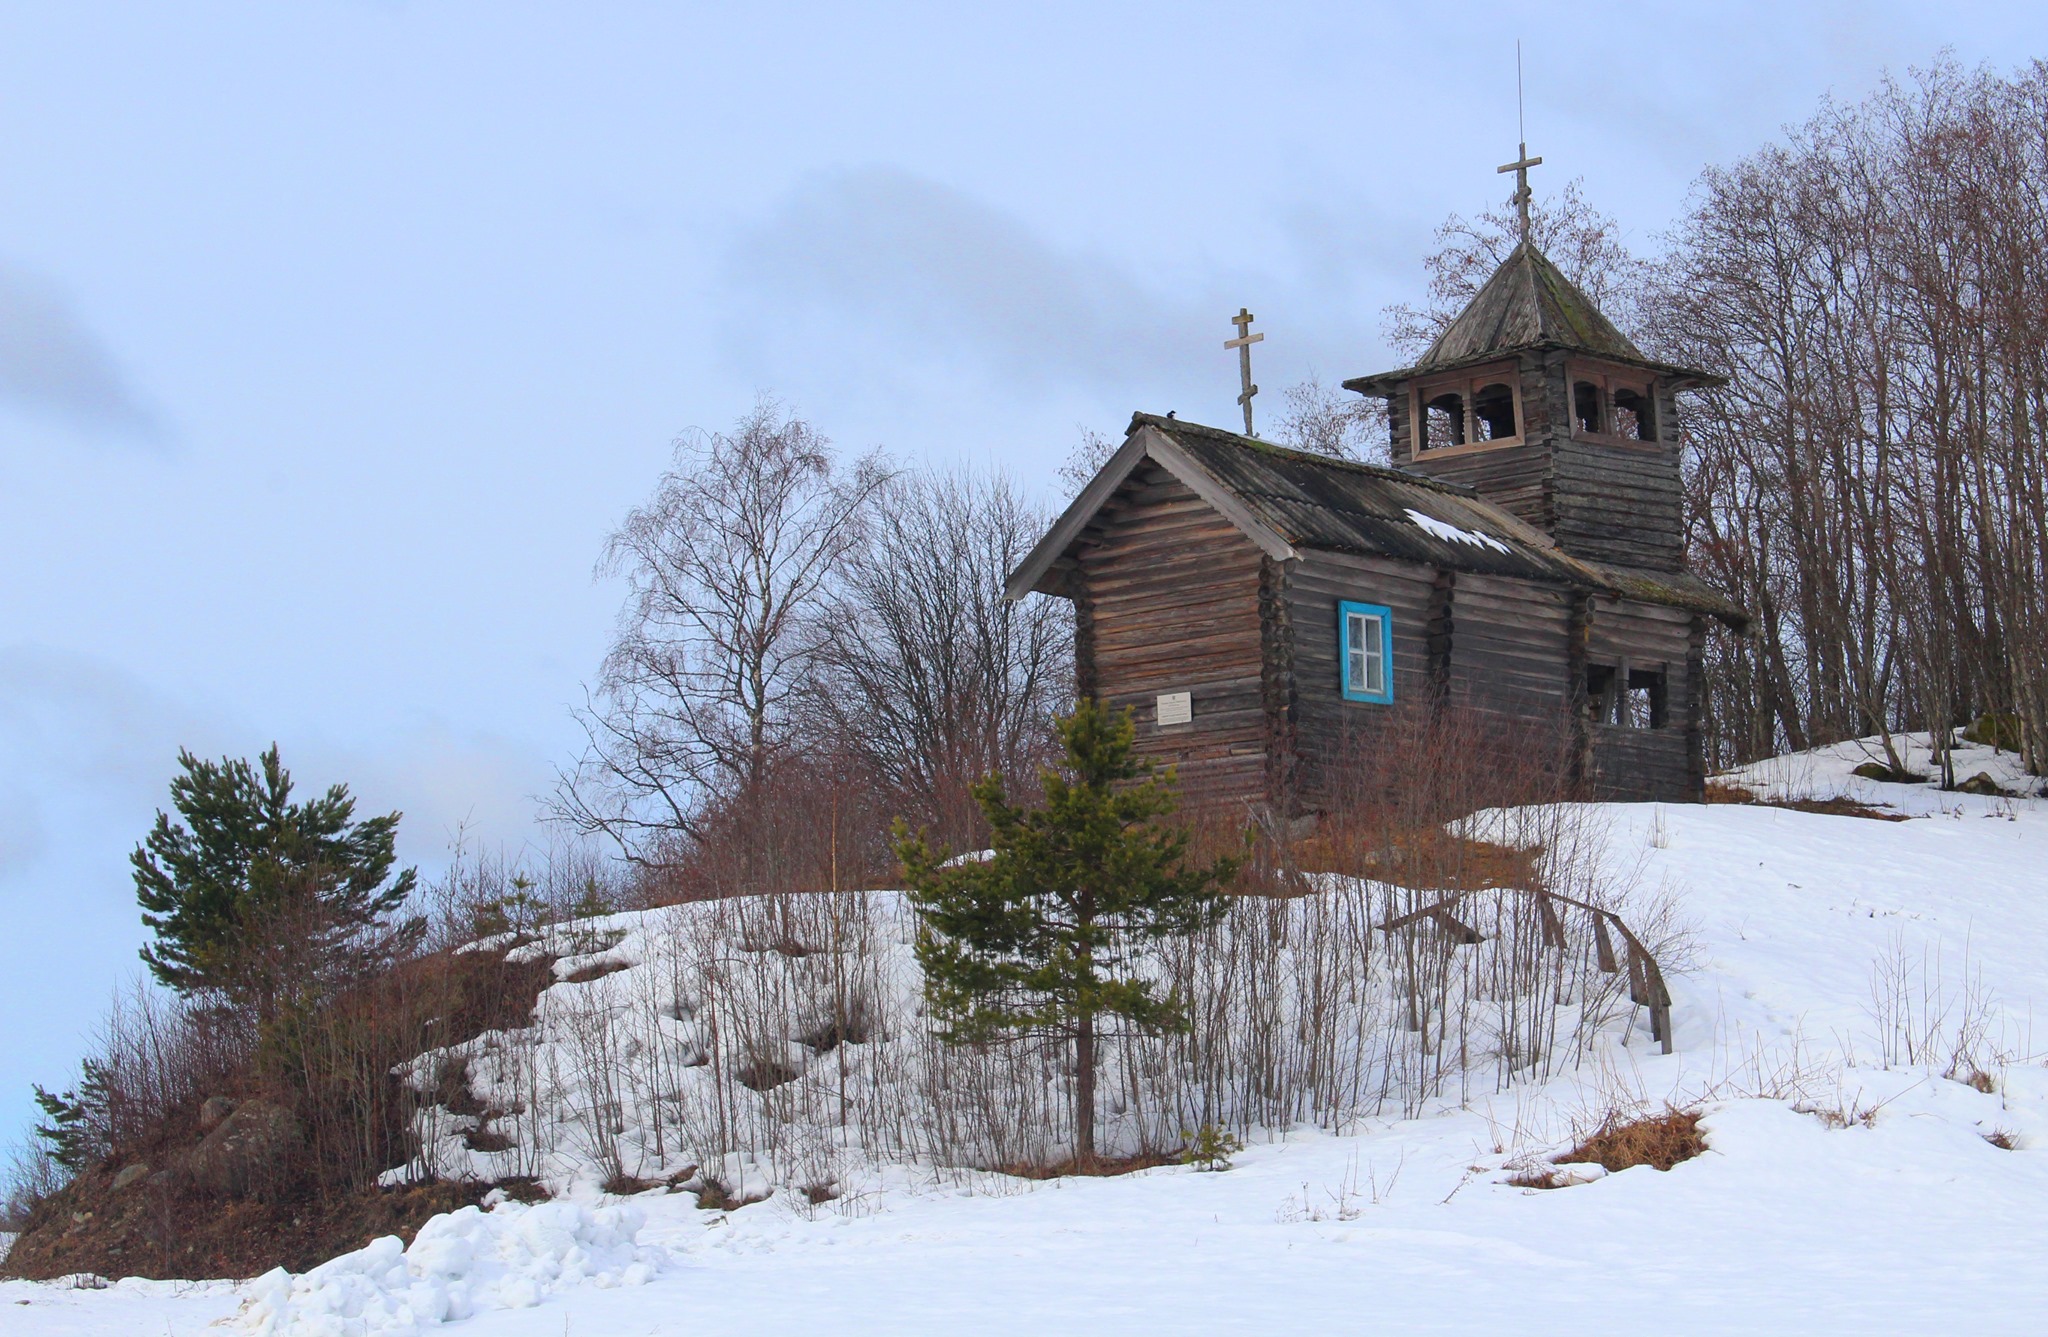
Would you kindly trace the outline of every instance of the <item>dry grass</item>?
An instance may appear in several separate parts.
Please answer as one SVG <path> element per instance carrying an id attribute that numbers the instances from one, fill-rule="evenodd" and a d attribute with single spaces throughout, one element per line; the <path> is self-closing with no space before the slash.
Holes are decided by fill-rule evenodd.
<path id="1" fill-rule="evenodd" d="M 1841 796 L 1825 799 L 1803 798 L 1766 798 L 1742 786 L 1724 782 L 1715 782 L 1708 785 L 1704 794 L 1708 804 L 1733 804 L 1772 807 L 1816 814 L 1856 817 L 1891 822 L 1904 822 L 1912 819 L 1907 815 L 1868 805 Z"/>
<path id="2" fill-rule="evenodd" d="M 1390 884 L 1434 891 L 1467 891 L 1498 888 L 1525 888 L 1540 885 L 1541 850 L 1517 849 L 1464 837 L 1435 824 L 1373 832 L 1376 848 L 1358 849 L 1354 836 L 1333 822 L 1317 833 L 1293 844 L 1288 853 L 1302 872 L 1326 872 L 1370 878 Z"/>
<path id="3" fill-rule="evenodd" d="M 667 1187 L 664 1180 L 643 1178 L 620 1172 L 609 1177 L 601 1184 L 602 1192 L 617 1196 L 630 1196 L 653 1189 Z"/>
<path id="4" fill-rule="evenodd" d="M 588 983 L 630 968 L 629 963 L 618 961 L 607 961 L 584 966 L 563 977 L 561 982 L 572 984 Z"/>
<path id="5" fill-rule="evenodd" d="M 767 1200 L 771 1194 L 737 1195 L 720 1180 L 706 1177 L 702 1181 L 702 1187 L 697 1190 L 698 1205 L 701 1210 L 730 1211 Z"/>
<path id="6" fill-rule="evenodd" d="M 1176 1149 L 1147 1151 L 1120 1157 L 1097 1157 L 1086 1165 L 1070 1159 L 1046 1165 L 1022 1164 L 1003 1167 L 999 1172 L 1013 1177 L 1031 1180 L 1047 1180 L 1071 1176 L 1094 1177 L 1111 1177 L 1181 1163 L 1181 1152 Z"/>
<path id="7" fill-rule="evenodd" d="M 1562 1188 L 1576 1181 L 1555 1167 L 1576 1164 L 1597 1164 L 1610 1173 L 1646 1165 L 1665 1172 L 1707 1150 L 1704 1135 L 1699 1131 L 1700 1111 L 1668 1108 L 1660 1114 L 1633 1118 L 1613 1113 L 1572 1149 L 1551 1159 L 1550 1164 L 1532 1168 L 1505 1181 L 1517 1187 L 1544 1189 Z"/>
<path id="8" fill-rule="evenodd" d="M 1668 1109 L 1662 1114 L 1625 1121 L 1609 1120 L 1572 1150 L 1554 1159 L 1560 1164 L 1583 1163 L 1599 1164 L 1610 1173 L 1647 1164 L 1663 1172 L 1706 1151 L 1706 1142 L 1698 1127 L 1701 1116 L 1697 1110 Z"/>

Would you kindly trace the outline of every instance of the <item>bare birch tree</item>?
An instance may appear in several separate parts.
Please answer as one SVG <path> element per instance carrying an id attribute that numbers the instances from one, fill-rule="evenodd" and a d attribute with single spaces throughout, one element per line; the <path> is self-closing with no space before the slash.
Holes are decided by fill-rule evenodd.
<path id="1" fill-rule="evenodd" d="M 728 433 L 686 433 L 648 503 L 632 511 L 607 542 L 598 573 L 625 577 L 628 590 L 615 638 L 580 718 L 588 744 L 575 770 L 561 777 L 554 805 L 557 816 L 614 842 L 628 859 L 647 865 L 667 861 L 677 837 L 689 838 L 708 797 L 753 791 L 792 744 L 793 705 L 817 668 L 819 645 L 814 623 L 845 557 L 858 541 L 870 501 L 888 476 L 878 456 L 868 455 L 841 469 L 826 437 L 765 398 Z"/>

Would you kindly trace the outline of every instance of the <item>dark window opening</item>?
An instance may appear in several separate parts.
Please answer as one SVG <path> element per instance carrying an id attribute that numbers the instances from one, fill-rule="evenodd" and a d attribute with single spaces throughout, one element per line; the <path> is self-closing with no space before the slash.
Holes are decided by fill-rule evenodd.
<path id="1" fill-rule="evenodd" d="M 1616 389 L 1614 393 L 1614 434 L 1627 438 L 1644 441 L 1654 441 L 1656 437 L 1653 408 L 1650 400 L 1637 391 L 1629 389 Z"/>
<path id="2" fill-rule="evenodd" d="M 1599 387 L 1590 382 L 1581 381 L 1573 384 L 1573 411 L 1578 430 L 1583 433 L 1596 434 L 1603 432 L 1602 398 Z"/>
<path id="3" fill-rule="evenodd" d="M 1477 438 L 1483 440 L 1502 440 L 1518 436 L 1513 391 L 1505 384 L 1493 383 L 1480 388 L 1474 396 L 1473 410 L 1478 426 Z"/>
<path id="4" fill-rule="evenodd" d="M 1585 689 L 1592 719 L 1597 724 L 1639 729 L 1662 729 L 1668 720 L 1666 674 L 1660 670 L 1629 670 L 1624 685 L 1617 667 L 1609 665 L 1588 665 L 1585 672 Z"/>
<path id="5" fill-rule="evenodd" d="M 1462 396 L 1456 393 L 1446 393 L 1433 398 L 1425 405 L 1426 425 L 1424 444 L 1426 449 L 1435 449 L 1464 444 L 1467 440 L 1464 406 Z"/>
<path id="6" fill-rule="evenodd" d="M 1615 667 L 1606 665 L 1588 665 L 1585 671 L 1585 693 L 1590 706 L 1592 719 L 1597 723 L 1608 723 L 1612 721 L 1615 709 L 1614 700 Z"/>
<path id="7" fill-rule="evenodd" d="M 1660 671 L 1633 670 L 1629 673 L 1627 689 L 1618 702 L 1616 722 L 1627 727 L 1642 729 L 1662 729 L 1666 722 L 1666 695 L 1665 674 Z"/>

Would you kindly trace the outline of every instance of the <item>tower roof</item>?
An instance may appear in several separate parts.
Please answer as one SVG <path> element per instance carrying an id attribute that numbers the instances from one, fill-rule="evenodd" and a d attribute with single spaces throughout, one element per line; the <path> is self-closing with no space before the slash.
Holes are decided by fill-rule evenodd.
<path id="1" fill-rule="evenodd" d="M 1440 334 L 1416 365 L 1417 372 L 1450 367 L 1528 347 L 1554 346 L 1640 363 L 1645 357 L 1541 251 L 1527 241 L 1519 243 L 1459 316 Z"/>
<path id="2" fill-rule="evenodd" d="M 1344 381 L 1345 387 L 1366 393 L 1385 393 L 1394 382 L 1418 375 L 1477 363 L 1529 349 L 1561 349 L 1628 363 L 1680 377 L 1682 384 L 1715 385 L 1724 381 L 1710 373 L 1666 364 L 1647 358 L 1537 247 L 1526 241 L 1519 243 L 1459 315 L 1442 332 L 1413 367 Z"/>

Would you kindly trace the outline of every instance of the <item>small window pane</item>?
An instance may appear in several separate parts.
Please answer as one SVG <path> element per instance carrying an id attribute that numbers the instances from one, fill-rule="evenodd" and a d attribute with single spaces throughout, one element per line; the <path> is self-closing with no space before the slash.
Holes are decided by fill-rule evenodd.
<path id="1" fill-rule="evenodd" d="M 1392 670 L 1390 652 L 1391 611 L 1383 606 L 1343 601 L 1339 610 L 1340 670 L 1342 691 L 1347 699 L 1390 705 L 1393 695 Z"/>

